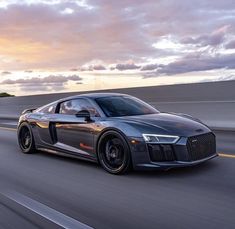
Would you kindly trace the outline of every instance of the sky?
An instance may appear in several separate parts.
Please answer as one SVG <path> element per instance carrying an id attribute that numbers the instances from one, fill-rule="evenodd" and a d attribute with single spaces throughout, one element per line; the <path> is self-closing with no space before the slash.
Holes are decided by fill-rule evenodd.
<path id="1" fill-rule="evenodd" d="M 81 91 L 111 88 L 131 87 L 227 80 L 235 80 L 235 0 L 229 0 L 100 0 L 0 0 L 0 92 L 7 92 L 16 95 L 21 95 L 75 91 Z"/>

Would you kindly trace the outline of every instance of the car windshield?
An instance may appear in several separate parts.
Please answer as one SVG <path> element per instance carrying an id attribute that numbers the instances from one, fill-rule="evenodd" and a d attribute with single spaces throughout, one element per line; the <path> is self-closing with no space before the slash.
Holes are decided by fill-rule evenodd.
<path id="1" fill-rule="evenodd" d="M 146 103 L 136 98 L 127 96 L 112 96 L 108 97 L 103 97 L 95 99 L 98 104 L 101 108 L 107 117 L 112 117 L 131 116 L 138 115 L 142 115 L 159 113 L 159 111 L 154 108 Z"/>

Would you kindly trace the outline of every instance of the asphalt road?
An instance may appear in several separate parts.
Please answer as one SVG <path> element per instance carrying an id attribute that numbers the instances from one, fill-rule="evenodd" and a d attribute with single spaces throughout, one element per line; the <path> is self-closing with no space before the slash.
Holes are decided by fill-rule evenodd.
<path id="1" fill-rule="evenodd" d="M 181 229 L 216 228 L 234 228 L 235 222 L 235 148 L 233 144 L 235 133 L 229 132 L 217 131 L 218 151 L 229 156 L 225 157 L 220 156 L 209 162 L 195 167 L 176 169 L 165 172 L 133 172 L 124 176 L 114 176 L 103 171 L 98 165 L 91 163 L 57 156 L 44 153 L 25 155 L 21 153 L 17 145 L 16 132 L 7 128 L 15 128 L 8 124 L 2 124 L 5 128 L 0 128 L 0 208 L 0 228 L 58 228 L 60 224 L 56 220 L 52 223 L 52 219 L 59 218 L 62 222 L 74 220 L 77 225 L 66 228 L 83 228 L 87 225 L 93 228 L 150 228 L 177 228 Z M 48 215 L 52 218 L 47 218 L 38 212 L 32 212 L 36 205 L 42 207 L 41 212 L 50 209 Z M 21 206 L 26 197 L 28 206 Z"/>

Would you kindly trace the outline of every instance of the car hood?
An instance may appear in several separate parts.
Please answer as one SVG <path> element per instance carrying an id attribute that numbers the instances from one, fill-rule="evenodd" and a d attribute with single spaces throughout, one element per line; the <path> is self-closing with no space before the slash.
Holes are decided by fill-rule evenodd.
<path id="1" fill-rule="evenodd" d="M 207 126 L 200 122 L 189 117 L 183 116 L 185 115 L 166 113 L 159 113 L 155 114 L 145 115 L 133 116 L 129 116 L 114 118 L 116 119 L 120 119 L 126 122 L 132 122 L 137 123 L 143 126 L 145 126 L 144 130 L 153 132 L 158 131 L 162 134 L 167 134 L 181 136 L 192 136 L 201 134 L 209 132 L 210 130 Z"/>

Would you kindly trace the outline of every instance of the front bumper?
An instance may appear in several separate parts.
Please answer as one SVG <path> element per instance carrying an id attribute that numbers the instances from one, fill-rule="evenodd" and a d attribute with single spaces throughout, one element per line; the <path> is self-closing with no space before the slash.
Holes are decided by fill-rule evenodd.
<path id="1" fill-rule="evenodd" d="M 152 170 L 156 169 L 161 170 L 168 170 L 174 168 L 184 167 L 188 167 L 200 164 L 214 158 L 218 156 L 218 154 L 217 153 L 213 155 L 200 160 L 188 162 L 183 161 L 165 162 L 158 162 L 160 163 L 153 162 L 136 164 L 134 167 L 137 170 Z"/>
<path id="2" fill-rule="evenodd" d="M 174 144 L 168 145 L 170 147 L 165 147 L 166 145 L 161 145 L 161 151 L 155 151 L 156 157 L 153 157 L 151 151 L 152 145 L 146 143 L 142 140 L 139 139 L 138 144 L 131 144 L 131 148 L 133 167 L 137 170 L 142 169 L 140 170 L 146 169 L 144 170 L 153 169 L 158 169 L 167 170 L 172 168 L 193 166 L 204 162 L 209 160 L 217 156 L 216 149 L 215 135 L 211 132 L 205 134 L 196 136 L 186 137 L 181 137 L 179 141 Z M 167 149 L 167 152 L 163 151 L 164 152 L 163 156 L 159 156 L 158 153 L 162 152 L 162 149 Z M 169 152 L 169 148 L 171 148 L 173 152 Z"/>

